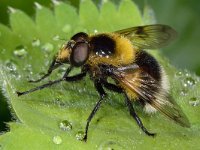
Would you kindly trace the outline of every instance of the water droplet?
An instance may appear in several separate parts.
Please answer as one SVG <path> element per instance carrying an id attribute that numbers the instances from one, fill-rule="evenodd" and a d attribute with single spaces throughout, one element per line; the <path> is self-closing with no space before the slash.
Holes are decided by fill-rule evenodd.
<path id="1" fill-rule="evenodd" d="M 32 46 L 35 47 L 41 46 L 40 45 L 40 40 L 38 39 L 34 39 L 32 42 Z"/>
<path id="2" fill-rule="evenodd" d="M 49 43 L 47 43 L 42 46 L 42 50 L 46 52 L 47 53 L 48 53 L 52 52 L 54 48 L 53 44 Z"/>
<path id="3" fill-rule="evenodd" d="M 65 130 L 63 131 L 68 131 L 72 129 L 72 125 L 68 120 L 65 120 L 61 121 L 59 125 L 60 129 Z"/>
<path id="4" fill-rule="evenodd" d="M 35 5 L 37 9 L 42 9 L 43 8 L 42 5 L 37 2 L 34 2 Z"/>
<path id="5" fill-rule="evenodd" d="M 192 97 L 191 99 L 190 97 L 189 104 L 192 106 L 198 106 L 200 103 L 200 99 L 199 101 L 196 97 Z"/>
<path id="6" fill-rule="evenodd" d="M 59 144 L 58 145 L 62 143 L 62 138 L 59 136 L 55 136 L 53 137 L 53 141 L 55 144 Z"/>
<path id="7" fill-rule="evenodd" d="M 118 143 L 114 141 L 110 140 L 108 141 L 104 141 L 106 142 L 101 143 L 98 149 L 99 150 L 110 150 L 121 149 L 125 149 L 125 147 L 124 147 Z"/>
<path id="8" fill-rule="evenodd" d="M 82 131 L 78 131 L 76 135 L 76 139 L 79 140 L 83 140 L 84 139 L 85 133 Z"/>
<path id="9" fill-rule="evenodd" d="M 179 77 L 183 75 L 184 74 L 180 71 L 179 71 L 177 72 L 176 72 L 175 76 Z"/>
<path id="10" fill-rule="evenodd" d="M 20 45 L 16 47 L 13 53 L 14 53 L 14 55 L 18 57 L 23 58 L 27 55 L 27 52 L 24 46 Z"/>
<path id="11" fill-rule="evenodd" d="M 191 87 L 197 82 L 191 77 L 187 77 L 184 81 L 184 85 L 183 83 L 184 87 Z"/>
<path id="12" fill-rule="evenodd" d="M 94 31 L 95 34 L 99 32 L 98 31 L 96 28 Z"/>
<path id="13" fill-rule="evenodd" d="M 65 25 L 64 26 L 62 29 L 63 32 L 68 33 L 71 31 L 71 25 L 67 24 Z"/>

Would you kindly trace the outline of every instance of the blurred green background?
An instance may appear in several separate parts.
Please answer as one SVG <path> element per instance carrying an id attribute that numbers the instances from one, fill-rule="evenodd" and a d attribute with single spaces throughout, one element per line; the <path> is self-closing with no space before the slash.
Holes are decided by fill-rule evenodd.
<path id="1" fill-rule="evenodd" d="M 200 6 L 197 0 L 175 0 L 171 1 L 151 0 L 132 0 L 138 5 L 142 13 L 143 9 L 143 5 L 147 4 L 152 7 L 155 12 L 155 15 L 158 23 L 163 24 L 167 24 L 171 26 L 176 29 L 179 34 L 179 36 L 176 41 L 167 47 L 162 49 L 162 51 L 169 59 L 171 63 L 175 66 L 179 68 L 186 69 L 190 70 L 200 76 L 200 58 L 199 60 L 200 53 L 199 48 L 200 44 Z M 0 0 L 0 23 L 4 24 L 9 26 L 9 18 L 8 7 L 18 8 L 22 10 L 34 19 L 35 7 L 34 3 L 37 2 L 44 6 L 45 6 L 51 9 L 53 8 L 52 1 L 50 0 L 30 0 L 26 1 L 22 0 Z M 6 122 L 12 119 L 6 103 L 6 99 L 3 96 L 1 91 L 0 93 L 0 131 L 8 130 L 3 122 Z M 74 6 L 78 8 L 79 6 L 79 0 L 65 0 L 65 2 L 70 3 Z M 93 0 L 97 7 L 100 7 L 102 0 Z M 121 2 L 117 0 L 110 0 L 117 4 Z"/>

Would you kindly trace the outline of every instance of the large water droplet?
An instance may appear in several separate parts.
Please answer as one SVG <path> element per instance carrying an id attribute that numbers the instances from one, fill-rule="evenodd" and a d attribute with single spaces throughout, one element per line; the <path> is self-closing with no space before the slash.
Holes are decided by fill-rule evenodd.
<path id="1" fill-rule="evenodd" d="M 24 46 L 20 45 L 21 46 L 17 46 L 14 51 L 15 52 L 13 52 L 15 56 L 22 58 L 24 58 L 27 54 L 27 52 Z"/>
<path id="2" fill-rule="evenodd" d="M 191 106 L 198 106 L 200 104 L 200 100 L 195 97 L 191 97 L 193 98 L 190 98 L 189 103 Z"/>
<path id="3" fill-rule="evenodd" d="M 42 50 L 46 52 L 47 53 L 48 53 L 52 52 L 54 48 L 53 44 L 49 43 L 45 43 L 42 47 Z"/>
<path id="4" fill-rule="evenodd" d="M 53 142 L 56 144 L 61 144 L 62 142 L 62 138 L 59 136 L 57 135 L 53 137 Z"/>
<path id="5" fill-rule="evenodd" d="M 34 39 L 32 42 L 32 46 L 35 47 L 41 46 L 40 45 L 40 40 L 38 39 Z"/>
<path id="6" fill-rule="evenodd" d="M 107 141 L 106 141 L 100 144 L 99 148 L 97 149 L 100 150 L 112 150 L 125 149 L 125 147 L 124 147 L 118 143 L 114 141 L 110 140 L 109 140 Z"/>
<path id="7" fill-rule="evenodd" d="M 60 129 L 65 130 L 63 131 L 68 131 L 72 129 L 72 125 L 68 120 L 64 120 L 60 122 L 59 125 Z"/>
<path id="8" fill-rule="evenodd" d="M 79 140 L 83 140 L 84 139 L 85 133 L 82 131 L 78 131 L 76 135 L 76 139 Z"/>
<path id="9" fill-rule="evenodd" d="M 62 29 L 63 32 L 68 33 L 71 31 L 71 25 L 67 24 L 65 25 L 64 26 Z"/>

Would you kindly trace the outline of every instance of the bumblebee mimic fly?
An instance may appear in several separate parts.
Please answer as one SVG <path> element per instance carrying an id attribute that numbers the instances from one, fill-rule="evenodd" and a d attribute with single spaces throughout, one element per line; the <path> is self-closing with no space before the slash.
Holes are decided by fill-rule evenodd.
<path id="1" fill-rule="evenodd" d="M 151 49 L 160 48 L 171 42 L 176 36 L 176 31 L 167 25 L 156 24 L 154 25 L 150 25 L 134 27 L 125 29 L 110 33 L 100 33 L 92 35 L 82 32 L 76 34 L 65 44 L 62 47 L 53 60 L 46 74 L 37 80 L 32 80 L 29 82 L 38 82 L 44 79 L 50 75 L 52 71 L 64 64 L 69 64 L 69 66 L 61 79 L 55 80 L 29 90 L 22 92 L 17 92 L 18 96 L 24 95 L 53 85 L 62 81 L 66 81 L 68 82 L 82 80 L 89 73 L 90 78 L 94 84 L 94 86 L 100 97 L 94 108 L 88 117 L 85 129 L 85 135 L 84 139 L 86 142 L 89 125 L 92 119 L 100 107 L 106 96 L 106 93 L 104 89 L 123 94 L 127 106 L 131 116 L 133 117 L 143 132 L 150 136 L 154 136 L 155 134 L 148 131 L 144 126 L 141 120 L 135 111 L 132 102 L 137 101 L 139 102 L 146 112 L 151 113 L 157 111 L 157 110 L 183 127 L 190 127 L 190 123 L 185 115 L 169 94 L 170 89 L 167 77 L 163 68 L 154 57 L 147 53 L 144 49 Z M 81 67 L 81 73 L 71 76 L 69 74 L 73 68 Z M 109 82 L 108 77 L 110 77 L 114 82 Z"/>

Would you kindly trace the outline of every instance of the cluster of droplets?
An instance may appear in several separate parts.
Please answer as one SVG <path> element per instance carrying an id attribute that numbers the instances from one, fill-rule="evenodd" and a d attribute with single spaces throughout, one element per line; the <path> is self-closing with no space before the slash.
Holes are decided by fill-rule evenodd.
<path id="1" fill-rule="evenodd" d="M 180 91 L 180 95 L 183 96 L 188 96 L 188 94 L 190 91 L 195 89 L 196 88 L 196 84 L 199 82 L 197 78 L 198 77 L 195 77 L 186 71 L 178 71 L 175 76 L 176 79 L 181 82 L 182 88 Z M 194 95 L 192 95 L 194 96 L 189 99 L 189 104 L 192 106 L 198 106 L 200 102 L 198 97 Z"/>
<path id="2" fill-rule="evenodd" d="M 84 139 L 85 133 L 82 131 L 78 131 L 75 136 L 76 136 L 77 141 L 78 140 L 82 140 L 81 141 Z"/>
<path id="3" fill-rule="evenodd" d="M 72 123 L 67 120 L 61 120 L 63 121 L 59 122 L 59 128 L 63 131 L 68 132 L 72 130 Z M 79 131 L 75 134 L 75 138 L 78 140 L 82 140 L 81 141 L 84 139 L 85 133 L 83 131 Z M 58 145 L 62 143 L 62 138 L 60 136 L 56 135 L 55 135 L 52 140 L 53 140 L 53 143 L 58 144 Z"/>

